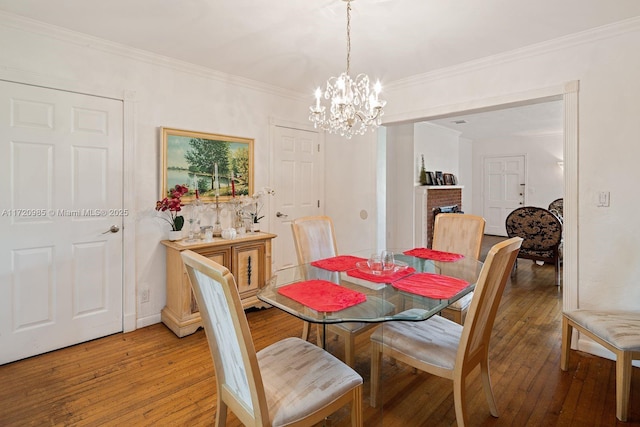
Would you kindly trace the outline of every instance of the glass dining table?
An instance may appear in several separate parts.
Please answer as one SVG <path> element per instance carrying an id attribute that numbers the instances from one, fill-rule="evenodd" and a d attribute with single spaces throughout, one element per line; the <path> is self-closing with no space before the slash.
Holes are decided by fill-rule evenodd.
<path id="1" fill-rule="evenodd" d="M 325 326 L 329 324 L 348 322 L 378 323 L 390 321 L 423 321 L 440 312 L 454 302 L 473 291 L 483 264 L 477 260 L 423 248 L 410 250 L 394 250 L 394 266 L 386 270 L 372 269 L 367 261 L 373 251 L 358 252 L 285 268 L 276 271 L 257 295 L 260 300 L 303 320 Z M 324 333 L 321 346 L 325 347 Z"/>

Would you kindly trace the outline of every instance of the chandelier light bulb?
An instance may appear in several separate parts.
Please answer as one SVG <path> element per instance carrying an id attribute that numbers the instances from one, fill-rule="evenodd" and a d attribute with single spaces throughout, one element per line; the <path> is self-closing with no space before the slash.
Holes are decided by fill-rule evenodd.
<path id="1" fill-rule="evenodd" d="M 309 119 L 314 123 L 314 127 L 323 129 L 331 133 L 338 134 L 349 139 L 354 135 L 362 135 L 369 129 L 373 130 L 381 124 L 381 119 L 386 101 L 378 99 L 382 89 L 379 79 L 372 88 L 369 78 L 366 74 L 358 74 L 353 80 L 349 74 L 350 68 L 350 52 L 351 48 L 350 35 L 350 22 L 351 0 L 345 0 L 347 4 L 347 56 L 346 71 L 336 77 L 332 77 L 327 80 L 326 87 L 323 94 L 320 88 L 316 89 L 315 94 L 316 101 L 315 106 L 311 106 Z M 330 102 L 328 113 L 325 106 L 321 105 L 322 96 Z"/>

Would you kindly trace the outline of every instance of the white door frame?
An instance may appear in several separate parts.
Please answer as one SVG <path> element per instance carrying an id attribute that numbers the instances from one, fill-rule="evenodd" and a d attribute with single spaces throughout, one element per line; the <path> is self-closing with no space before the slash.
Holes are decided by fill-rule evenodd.
<path id="1" fill-rule="evenodd" d="M 51 89 L 73 92 L 98 97 L 109 98 L 123 102 L 123 188 L 135 188 L 135 149 L 136 143 L 135 124 L 136 116 L 135 107 L 136 95 L 134 91 L 82 85 L 77 82 L 36 74 L 29 70 L 7 69 L 0 68 L 0 80 L 16 83 L 43 87 Z M 136 232 L 134 191 L 123 191 L 123 206 L 130 214 L 123 218 L 123 245 L 122 249 L 123 259 L 123 296 L 122 306 L 123 316 L 122 323 L 124 332 L 129 332 L 135 330 L 137 326 L 136 303 L 135 238 Z"/>
<path id="2" fill-rule="evenodd" d="M 579 203 L 578 147 L 579 139 L 578 130 L 579 80 L 573 80 L 561 84 L 488 98 L 475 100 L 453 105 L 445 105 L 398 114 L 385 114 L 384 126 L 402 123 L 422 121 L 455 114 L 485 111 L 496 107 L 525 105 L 535 100 L 554 99 L 562 99 L 564 106 L 564 237 L 563 264 L 563 310 L 569 310 L 578 308 L 578 279 L 579 217 L 578 213 Z"/>

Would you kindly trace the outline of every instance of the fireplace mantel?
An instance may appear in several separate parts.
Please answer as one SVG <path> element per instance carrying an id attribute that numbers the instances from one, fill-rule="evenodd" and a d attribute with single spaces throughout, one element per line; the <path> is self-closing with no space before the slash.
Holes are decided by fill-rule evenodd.
<path id="1" fill-rule="evenodd" d="M 462 190 L 465 186 L 457 185 L 444 185 L 440 186 L 416 186 L 414 193 L 414 247 L 431 247 L 431 241 L 433 233 L 433 224 L 434 220 L 433 211 L 437 207 L 456 205 L 462 210 Z"/>

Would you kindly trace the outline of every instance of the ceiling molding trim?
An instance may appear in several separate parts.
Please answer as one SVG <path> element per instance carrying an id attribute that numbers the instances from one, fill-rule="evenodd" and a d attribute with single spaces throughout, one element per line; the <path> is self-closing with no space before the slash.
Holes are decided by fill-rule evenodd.
<path id="1" fill-rule="evenodd" d="M 249 79 L 221 72 L 140 49 L 135 48 L 85 34 L 2 11 L 0 11 L 0 25 L 43 36 L 87 48 L 123 57 L 129 59 L 167 68 L 228 84 L 232 84 L 268 94 L 300 101 L 304 100 L 309 97 L 297 92 Z"/>
<path id="2" fill-rule="evenodd" d="M 485 57 L 475 60 L 417 75 L 385 84 L 385 91 L 399 90 L 441 79 L 457 76 L 507 63 L 514 62 L 597 41 L 621 35 L 630 32 L 640 30 L 640 17 L 635 17 L 623 21 L 572 34 L 507 52 Z"/>
<path id="3" fill-rule="evenodd" d="M 383 117 L 383 125 L 387 126 L 420 121 L 438 119 L 458 115 L 486 112 L 497 108 L 514 107 L 526 105 L 536 102 L 543 102 L 563 99 L 560 94 L 565 93 L 565 85 L 561 84 L 519 92 L 508 93 L 486 98 L 478 99 L 456 104 L 449 104 L 436 106 L 418 110 L 407 111 L 402 113 L 392 114 L 385 114 Z"/>

